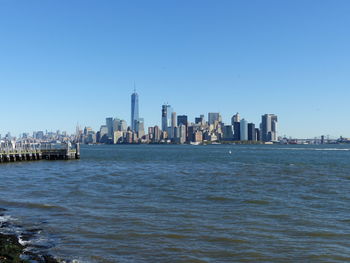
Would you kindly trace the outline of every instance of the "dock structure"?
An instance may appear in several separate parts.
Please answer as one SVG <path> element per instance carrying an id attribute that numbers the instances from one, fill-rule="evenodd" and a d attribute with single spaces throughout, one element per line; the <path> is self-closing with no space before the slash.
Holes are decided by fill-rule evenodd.
<path id="1" fill-rule="evenodd" d="M 53 143 L 19 144 L 13 143 L 9 143 L 11 144 L 0 145 L 0 163 L 13 162 L 23 161 L 44 160 L 65 160 L 80 159 L 80 146 L 78 143 L 74 145 L 70 143 L 59 143 L 61 144 Z"/>

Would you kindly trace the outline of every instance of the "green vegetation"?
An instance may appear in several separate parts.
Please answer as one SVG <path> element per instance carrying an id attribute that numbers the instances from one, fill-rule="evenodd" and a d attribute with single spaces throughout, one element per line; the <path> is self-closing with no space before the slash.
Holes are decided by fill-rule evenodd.
<path id="1" fill-rule="evenodd" d="M 19 243 L 17 238 L 15 236 L 11 235 L 1 235 L 0 233 L 0 262 L 3 263 L 28 263 L 28 261 L 24 260 L 21 259 L 20 256 L 23 252 L 24 247 Z"/>

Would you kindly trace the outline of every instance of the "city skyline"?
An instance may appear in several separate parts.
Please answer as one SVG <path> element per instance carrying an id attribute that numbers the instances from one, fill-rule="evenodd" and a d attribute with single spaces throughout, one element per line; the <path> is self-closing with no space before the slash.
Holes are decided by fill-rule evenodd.
<path id="1" fill-rule="evenodd" d="M 248 139 L 249 125 L 253 124 L 254 126 L 259 127 L 259 124 L 263 124 L 263 118 L 267 118 L 270 124 L 275 120 L 277 124 L 277 116 L 274 114 L 268 113 L 261 115 L 257 114 L 259 121 L 253 122 L 243 116 L 238 112 L 236 114 L 232 114 L 223 118 L 221 112 L 206 112 L 207 118 L 201 113 L 192 117 L 182 111 L 178 116 L 177 113 L 171 105 L 167 103 L 163 103 L 161 113 L 158 122 L 144 127 L 144 118 L 139 118 L 139 95 L 134 88 L 133 92 L 131 95 L 131 109 L 129 114 L 131 117 L 130 123 L 124 121 L 128 118 L 122 118 L 117 114 L 113 117 L 104 117 L 106 123 L 101 125 L 100 120 L 96 127 L 88 124 L 77 124 L 74 128 L 66 130 L 57 128 L 52 130 L 45 129 L 23 130 L 17 133 L 13 133 L 9 130 L 0 134 L 1 137 L 7 134 L 11 134 L 11 136 L 20 137 L 25 134 L 43 133 L 45 130 L 45 134 L 50 133 L 62 132 L 69 134 L 75 134 L 78 128 L 81 130 L 88 128 L 94 130 L 105 129 L 109 137 L 113 136 L 113 132 L 115 125 L 115 121 L 121 121 L 125 131 L 128 127 L 132 131 L 138 132 L 138 128 L 137 125 L 141 124 L 144 131 L 151 127 L 158 126 L 160 130 L 164 130 L 171 133 L 171 132 L 166 129 L 173 127 L 174 122 L 179 123 L 179 117 L 186 116 L 186 123 L 196 123 L 201 118 L 209 124 L 213 124 L 215 122 L 210 119 L 216 119 L 226 125 L 232 125 L 233 133 L 236 134 L 240 134 L 242 130 L 239 126 L 237 131 L 235 131 L 235 123 L 243 122 L 247 124 L 245 139 Z M 263 134 L 267 134 L 268 132 L 264 126 L 262 130 L 262 137 L 265 142 L 270 140 L 277 141 L 277 137 L 284 137 L 300 139 L 307 139 L 320 138 L 325 136 L 332 139 L 336 139 L 340 137 L 348 137 L 343 135 L 338 136 L 334 136 L 327 134 L 319 134 L 309 137 L 301 137 L 289 136 L 280 132 L 279 132 L 268 139 Z M 132 126 L 133 120 L 134 118 L 134 126 Z M 237 139 L 234 135 L 233 138 Z M 175 119 L 173 116 L 175 113 Z"/>
<path id="2" fill-rule="evenodd" d="M 129 2 L 106 1 L 102 3 L 78 0 L 54 2 L 28 2 L 0 1 L 0 22 L 4 25 L 1 29 L 0 91 L 8 96 L 2 96 L 2 107 L 8 109 L 0 124 L 0 134 L 44 130 L 54 131 L 58 129 L 73 133 L 77 122 L 81 125 L 88 125 L 97 129 L 107 115 L 130 121 L 130 92 L 135 80 L 138 92 L 142 97 L 139 108 L 146 127 L 161 123 L 158 114 L 159 106 L 168 101 L 178 115 L 185 114 L 192 120 L 199 115 L 209 112 L 220 112 L 225 123 L 229 123 L 232 113 L 240 112 L 248 122 L 259 123 L 259 113 L 274 113 L 280 117 L 279 134 L 301 138 L 310 138 L 323 135 L 337 137 L 350 135 L 350 125 L 347 121 L 347 99 L 350 95 L 348 69 L 350 37 L 347 33 L 350 22 L 350 2 L 341 0 L 335 4 L 329 1 L 315 2 L 295 1 L 291 2 L 269 1 L 222 1 L 218 4 L 211 1 L 185 1 L 167 2 L 154 0 Z M 24 109 L 31 114 L 23 115 Z"/>

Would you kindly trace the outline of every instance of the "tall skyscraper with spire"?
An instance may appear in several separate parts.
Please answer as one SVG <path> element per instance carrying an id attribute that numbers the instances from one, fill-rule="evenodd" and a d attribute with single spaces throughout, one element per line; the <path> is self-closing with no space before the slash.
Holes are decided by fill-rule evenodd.
<path id="1" fill-rule="evenodd" d="M 139 98 L 137 92 L 136 94 L 136 89 L 134 89 L 134 93 L 131 96 L 131 129 L 132 131 L 136 131 L 136 126 L 139 119 Z"/>

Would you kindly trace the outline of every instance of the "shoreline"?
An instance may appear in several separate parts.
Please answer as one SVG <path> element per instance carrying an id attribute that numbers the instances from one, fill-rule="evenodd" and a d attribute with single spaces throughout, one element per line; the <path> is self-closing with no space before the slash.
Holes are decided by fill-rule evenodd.
<path id="1" fill-rule="evenodd" d="M 21 239 L 16 234 L 10 233 L 0 233 L 0 262 L 3 263 L 38 263 L 60 263 L 53 256 L 46 254 L 42 254 L 35 252 L 31 252 L 26 249 L 31 245 L 22 245 L 20 240 L 28 241 L 35 235 L 36 229 L 30 230 L 25 230 L 24 228 L 21 234 Z M 0 230 L 8 228 L 11 226 L 11 223 L 5 221 L 1 222 L 0 220 Z M 5 216 L 6 209 L 0 208 L 0 216 Z"/>

